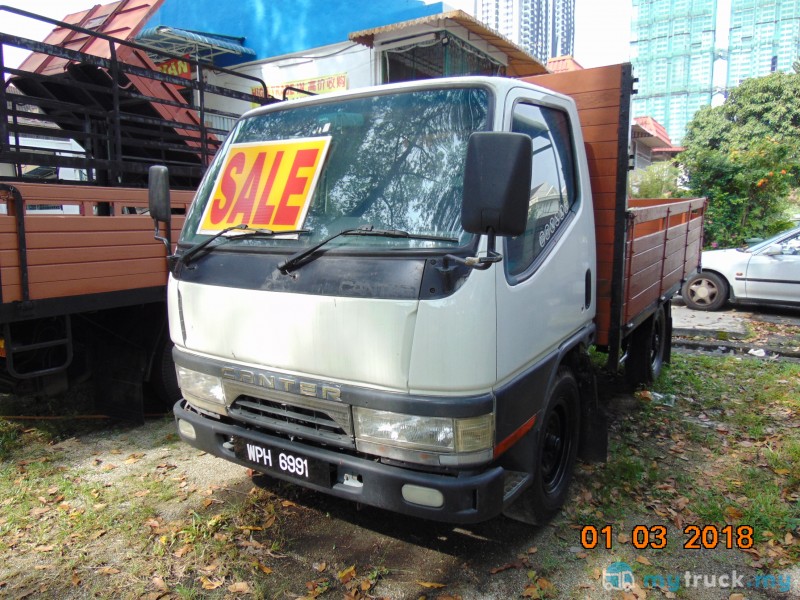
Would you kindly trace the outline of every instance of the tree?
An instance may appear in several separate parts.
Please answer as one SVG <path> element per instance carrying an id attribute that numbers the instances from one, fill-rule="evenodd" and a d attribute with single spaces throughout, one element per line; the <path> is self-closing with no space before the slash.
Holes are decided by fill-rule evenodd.
<path id="1" fill-rule="evenodd" d="M 709 202 L 706 219 L 706 242 L 722 245 L 737 245 L 750 237 L 770 235 L 786 225 L 783 216 L 789 196 L 800 180 L 800 74 L 774 73 L 764 77 L 746 80 L 731 92 L 726 102 L 720 107 L 706 107 L 698 111 L 689 125 L 683 143 L 686 149 L 679 157 L 688 177 L 689 187 L 694 194 L 706 196 Z"/>
<path id="2" fill-rule="evenodd" d="M 679 188 L 680 170 L 669 162 L 656 162 L 643 169 L 638 169 L 631 173 L 629 180 L 631 189 L 631 196 L 635 198 L 666 198 L 683 196 L 685 192 Z"/>

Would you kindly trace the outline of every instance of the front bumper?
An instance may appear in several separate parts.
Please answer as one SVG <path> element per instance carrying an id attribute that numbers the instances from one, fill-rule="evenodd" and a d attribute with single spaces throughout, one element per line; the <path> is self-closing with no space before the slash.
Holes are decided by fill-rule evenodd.
<path id="1" fill-rule="evenodd" d="M 456 476 L 416 471 L 361 458 L 323 448 L 293 442 L 244 427 L 219 422 L 188 409 L 185 400 L 180 400 L 174 407 L 175 421 L 184 420 L 194 427 L 196 438 L 191 440 L 180 434 L 185 442 L 208 453 L 248 468 L 259 470 L 259 465 L 237 456 L 228 443 L 232 437 L 244 439 L 289 453 L 303 456 L 327 464 L 331 471 L 331 486 L 319 485 L 286 474 L 270 471 L 271 476 L 342 498 L 412 516 L 447 522 L 470 523 L 484 521 L 499 515 L 503 508 L 505 470 L 500 466 L 491 467 L 481 472 Z M 402 491 L 406 484 L 439 491 L 444 499 L 442 506 L 435 508 L 410 502 L 404 499 Z M 349 485 L 344 481 L 358 481 L 360 486 Z"/>

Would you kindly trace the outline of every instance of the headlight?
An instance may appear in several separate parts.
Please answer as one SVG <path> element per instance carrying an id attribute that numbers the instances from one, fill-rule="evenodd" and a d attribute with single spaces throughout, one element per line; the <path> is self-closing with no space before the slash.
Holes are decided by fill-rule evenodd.
<path id="1" fill-rule="evenodd" d="M 360 448 L 386 456 L 421 462 L 452 465 L 478 462 L 490 459 L 494 440 L 494 419 L 492 413 L 470 418 L 456 418 L 416 416 L 356 407 L 354 413 L 356 439 Z M 418 451 L 413 453 L 391 452 L 391 448 L 403 450 Z M 431 460 L 430 453 L 437 453 L 435 462 Z M 472 455 L 458 459 L 453 455 Z"/>
<path id="2" fill-rule="evenodd" d="M 191 370 L 181 366 L 176 366 L 178 384 L 185 398 L 189 403 L 214 412 L 223 414 L 227 413 L 225 408 L 226 400 L 221 378 Z"/>

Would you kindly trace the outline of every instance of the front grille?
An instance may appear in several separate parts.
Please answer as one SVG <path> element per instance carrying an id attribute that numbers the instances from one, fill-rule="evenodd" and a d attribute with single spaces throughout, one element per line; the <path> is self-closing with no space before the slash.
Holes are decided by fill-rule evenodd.
<path id="1" fill-rule="evenodd" d="M 305 439 L 336 445 L 343 448 L 355 448 L 351 411 L 348 405 L 322 399 L 301 397 L 272 390 L 264 393 L 276 396 L 275 398 L 267 398 L 244 395 L 239 396 L 228 409 L 230 416 L 261 428 L 278 432 Z"/>

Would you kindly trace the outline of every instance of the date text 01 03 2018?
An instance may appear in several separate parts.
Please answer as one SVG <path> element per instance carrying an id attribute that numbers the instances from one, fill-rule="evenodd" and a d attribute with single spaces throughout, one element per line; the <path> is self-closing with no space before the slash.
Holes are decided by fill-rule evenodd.
<path id="1" fill-rule="evenodd" d="M 736 526 L 728 525 L 720 528 L 709 525 L 705 526 L 689 525 L 684 528 L 683 533 L 687 537 L 684 542 L 683 547 L 689 550 L 714 549 L 721 545 L 728 549 L 736 549 L 745 550 L 753 547 L 753 527 L 745 525 Z M 638 525 L 634 527 L 628 537 L 632 545 L 637 549 L 664 549 L 667 544 L 667 527 L 659 525 L 651 526 Z M 594 526 L 586 526 L 581 529 L 581 546 L 586 549 L 594 549 L 598 547 L 611 550 L 613 542 L 613 531 L 612 526 L 608 525 L 598 529 Z"/>

